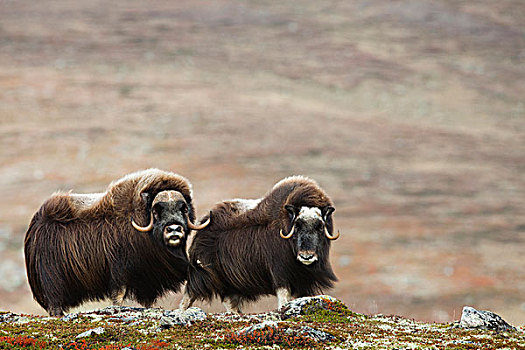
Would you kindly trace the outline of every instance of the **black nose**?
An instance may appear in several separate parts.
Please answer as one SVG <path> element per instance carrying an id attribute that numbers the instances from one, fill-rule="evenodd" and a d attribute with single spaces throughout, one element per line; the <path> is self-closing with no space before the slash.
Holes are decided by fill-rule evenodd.
<path id="1" fill-rule="evenodd" d="M 182 226 L 178 225 L 171 225 L 167 227 L 166 230 L 168 233 L 175 232 L 182 232 Z"/>
<path id="2" fill-rule="evenodd" d="M 306 259 L 304 260 L 309 260 L 313 258 L 314 256 L 314 254 L 300 254 L 301 258 Z"/>

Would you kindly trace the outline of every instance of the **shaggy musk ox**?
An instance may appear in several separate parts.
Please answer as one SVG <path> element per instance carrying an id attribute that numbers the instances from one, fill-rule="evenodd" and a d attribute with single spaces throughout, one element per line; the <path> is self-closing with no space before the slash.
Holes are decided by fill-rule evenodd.
<path id="1" fill-rule="evenodd" d="M 329 260 L 330 241 L 339 238 L 339 233 L 333 234 L 332 214 L 335 210 L 331 200 L 315 181 L 302 176 L 294 176 L 282 180 L 264 197 L 258 200 L 248 200 L 236 199 L 219 203 L 202 220 L 209 220 L 211 215 L 211 222 L 207 227 L 196 234 L 189 250 L 190 265 L 187 284 L 180 308 L 184 310 L 193 304 L 196 299 L 209 300 L 216 296 L 220 297 L 227 310 L 233 312 L 240 312 L 240 307 L 244 302 L 257 300 L 261 295 L 277 295 L 279 308 L 292 298 L 318 294 L 325 288 L 330 288 L 337 279 L 332 270 Z"/>
<path id="2" fill-rule="evenodd" d="M 148 306 L 167 291 L 177 291 L 186 278 L 188 262 L 185 251 L 186 239 L 190 229 L 199 229 L 206 225 L 194 226 L 195 215 L 192 200 L 191 185 L 184 177 L 156 169 L 150 169 L 130 174 L 110 184 L 105 193 L 88 194 L 56 193 L 44 203 L 33 217 L 25 238 L 24 248 L 28 280 L 35 299 L 51 316 L 60 316 L 70 308 L 77 306 L 86 301 L 93 301 L 109 297 L 119 305 L 125 297 L 133 298 L 143 305 Z"/>

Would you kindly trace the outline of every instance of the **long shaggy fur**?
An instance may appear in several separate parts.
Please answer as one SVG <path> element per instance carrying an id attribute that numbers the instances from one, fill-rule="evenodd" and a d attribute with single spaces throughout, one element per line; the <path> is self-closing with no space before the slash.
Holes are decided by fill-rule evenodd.
<path id="1" fill-rule="evenodd" d="M 192 201 L 191 185 L 186 179 L 176 174 L 155 169 L 151 169 L 130 174 L 108 186 L 106 193 L 91 195 L 77 195 L 69 193 L 56 193 L 44 203 L 33 217 L 26 234 L 24 248 L 28 280 L 35 299 L 41 306 L 52 314 L 59 314 L 86 301 L 92 301 L 115 296 L 123 287 L 127 288 L 127 297 L 133 298 L 143 305 L 150 305 L 160 296 L 169 290 L 178 291 L 186 277 L 187 261 L 184 248 L 169 249 L 146 233 L 136 231 L 131 224 L 132 217 L 141 225 L 147 225 L 150 218 L 151 203 L 145 204 L 141 194 L 148 191 L 152 197 L 164 190 L 175 190 L 181 192 L 188 205 L 190 221 L 194 221 L 195 217 Z"/>
<path id="2" fill-rule="evenodd" d="M 209 300 L 217 296 L 223 299 L 227 297 L 240 303 L 257 300 L 261 295 L 276 295 L 276 290 L 283 287 L 289 289 L 294 297 L 319 294 L 324 288 L 330 288 L 337 279 L 332 270 L 329 260 L 330 241 L 326 239 L 317 263 L 306 267 L 297 261 L 295 247 L 291 240 L 284 240 L 279 235 L 280 228 L 287 232 L 290 230 L 288 216 L 284 206 L 288 204 L 296 206 L 323 207 L 332 205 L 332 201 L 316 182 L 305 177 L 297 176 L 287 178 L 276 184 L 270 192 L 265 195 L 253 209 L 246 209 L 241 202 L 233 200 L 217 204 L 211 211 L 211 223 L 204 229 L 197 233 L 189 250 L 190 258 L 190 266 L 186 293 L 193 299 Z M 329 232 L 333 230 L 330 219 Z M 207 220 L 207 215 L 201 221 Z"/>

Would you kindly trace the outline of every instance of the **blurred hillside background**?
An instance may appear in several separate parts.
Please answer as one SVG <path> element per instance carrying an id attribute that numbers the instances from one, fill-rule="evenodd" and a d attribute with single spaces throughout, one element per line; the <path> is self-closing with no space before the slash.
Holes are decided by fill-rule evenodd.
<path id="1" fill-rule="evenodd" d="M 22 252 L 23 238 L 32 215 L 54 191 L 102 192 L 111 180 L 140 169 L 155 167 L 180 173 L 192 181 L 199 216 L 219 200 L 237 197 L 258 198 L 283 177 L 300 173 L 315 178 L 332 197 L 337 207 L 333 218 L 342 235 L 333 245 L 331 260 L 340 281 L 329 293 L 343 300 L 352 310 L 364 313 L 398 314 L 421 320 L 445 321 L 458 320 L 463 305 L 492 310 L 515 325 L 525 325 L 525 2 L 520 0 L 480 1 L 435 0 L 321 1 L 100 1 L 0 1 L 0 289 L 0 310 L 41 314 L 45 313 L 32 299 L 26 279 Z M 276 306 L 276 299 L 266 298 L 246 311 L 270 310 Z M 157 306 L 177 308 L 180 293 L 164 297 Z M 221 310 L 220 304 L 203 304 L 204 310 Z"/>

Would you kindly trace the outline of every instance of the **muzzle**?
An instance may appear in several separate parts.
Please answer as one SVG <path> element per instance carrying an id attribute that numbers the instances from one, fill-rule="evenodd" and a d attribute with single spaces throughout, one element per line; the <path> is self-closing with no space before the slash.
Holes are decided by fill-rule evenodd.
<path id="1" fill-rule="evenodd" d="M 304 264 L 305 265 L 309 265 L 313 263 L 318 260 L 317 254 L 313 251 L 299 251 L 298 255 L 297 256 L 297 260 Z"/>
<path id="2" fill-rule="evenodd" d="M 184 237 L 185 234 L 184 229 L 181 225 L 173 224 L 172 225 L 166 226 L 164 229 L 164 240 L 166 245 L 174 247 L 179 245 Z"/>

